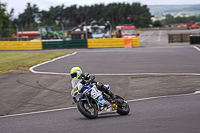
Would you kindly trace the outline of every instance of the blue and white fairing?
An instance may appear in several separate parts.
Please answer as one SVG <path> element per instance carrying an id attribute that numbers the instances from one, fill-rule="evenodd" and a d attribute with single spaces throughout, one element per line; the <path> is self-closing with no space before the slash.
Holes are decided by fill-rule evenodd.
<path id="1" fill-rule="evenodd" d="M 71 94 L 73 98 L 75 98 L 77 102 L 81 100 L 88 100 L 84 97 L 81 97 L 86 94 L 86 95 L 88 94 L 94 99 L 97 101 L 98 109 L 99 107 L 98 111 L 99 109 L 99 114 L 111 112 L 115 112 L 117 111 L 117 107 L 114 103 L 113 105 L 109 102 L 103 98 L 102 92 L 97 89 L 96 85 L 92 84 L 88 86 L 85 86 L 83 85 L 79 82 L 76 87 L 72 90 Z M 109 85 L 104 85 L 109 89 L 110 89 Z"/>

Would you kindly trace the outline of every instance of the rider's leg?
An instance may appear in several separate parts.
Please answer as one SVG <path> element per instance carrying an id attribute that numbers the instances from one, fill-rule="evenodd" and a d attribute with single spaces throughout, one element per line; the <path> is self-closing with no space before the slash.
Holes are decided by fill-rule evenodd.
<path id="1" fill-rule="evenodd" d="M 113 98 L 114 100 L 115 96 L 109 89 L 108 91 L 108 88 L 101 83 L 99 82 L 97 82 L 97 89 L 99 89 L 99 90 L 104 92 L 110 96 L 112 100 Z"/>

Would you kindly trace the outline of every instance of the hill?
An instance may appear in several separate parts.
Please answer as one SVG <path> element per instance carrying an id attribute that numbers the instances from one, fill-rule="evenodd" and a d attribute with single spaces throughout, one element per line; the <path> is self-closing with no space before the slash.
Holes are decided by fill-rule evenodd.
<path id="1" fill-rule="evenodd" d="M 150 10 L 151 14 L 155 16 L 156 18 L 160 18 L 165 17 L 166 14 L 172 14 L 174 16 L 199 16 L 200 14 L 200 4 L 196 4 L 198 5 L 148 5 L 148 7 Z"/>

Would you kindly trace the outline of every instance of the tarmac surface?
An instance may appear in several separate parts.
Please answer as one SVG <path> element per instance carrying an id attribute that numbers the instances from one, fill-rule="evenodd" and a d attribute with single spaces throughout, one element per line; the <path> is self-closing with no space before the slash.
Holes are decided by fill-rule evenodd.
<path id="1" fill-rule="evenodd" d="M 141 48 L 123 49 L 113 48 L 115 49 L 84 49 L 28 51 L 28 52 L 75 51 L 77 51 L 77 54 L 63 59 L 34 68 L 35 71 L 54 72 L 58 74 L 40 74 L 28 72 L 16 72 L 0 75 L 0 114 L 1 116 L 41 111 L 71 107 L 76 107 L 72 103 L 71 94 L 71 80 L 70 76 L 62 73 L 68 73 L 71 67 L 78 65 L 86 72 L 101 75 L 96 75 L 96 80 L 109 85 L 114 93 L 123 97 L 127 100 L 163 96 L 185 94 L 193 93 L 200 90 L 200 51 L 187 43 L 177 44 L 168 44 L 166 40 L 167 31 L 151 31 L 140 34 Z M 3 133 L 15 132 L 65 132 L 69 130 L 72 132 L 78 132 L 82 131 L 87 132 L 91 131 L 100 132 L 100 127 L 104 126 L 103 130 L 105 131 L 111 128 L 118 127 L 112 131 L 119 132 L 161 132 L 180 133 L 187 132 L 198 132 L 200 127 L 198 123 L 200 119 L 198 114 L 199 110 L 199 94 L 188 96 L 159 98 L 154 100 L 134 102 L 130 102 L 131 111 L 130 115 L 122 117 L 118 115 L 102 116 L 98 119 L 94 121 L 89 121 L 80 115 L 77 109 L 65 110 L 58 112 L 53 112 L 31 115 L 26 115 L 19 117 L 2 117 L 0 123 L 0 128 Z M 1 52 L 17 52 L 15 51 L 0 51 Z M 79 123 L 89 123 L 86 125 Z M 19 52 L 27 52 L 27 51 L 16 51 Z M 200 48 L 197 44 L 196 48 Z M 77 129 L 77 125 L 81 125 Z M 96 124 L 100 125 L 97 128 Z M 90 124 L 92 126 L 86 126 Z"/>
<path id="2" fill-rule="evenodd" d="M 71 80 L 69 76 L 57 75 L 38 74 L 34 74 L 27 72 L 19 72 L 15 73 L 0 75 L 0 91 L 1 89 L 0 98 L 0 104 L 1 108 L 0 113 L 2 115 L 26 113 L 31 112 L 40 111 L 70 107 L 76 105 L 72 105 L 72 101 L 70 93 L 71 91 Z M 144 98 L 149 97 L 161 96 L 168 95 L 183 94 L 192 93 L 196 91 L 200 90 L 200 76 L 172 76 L 168 75 L 164 76 L 155 76 L 149 75 L 133 76 L 96 76 L 96 80 L 111 86 L 111 90 L 115 93 L 123 97 L 127 100 Z"/>
<path id="3" fill-rule="evenodd" d="M 110 133 L 108 132 L 117 133 L 180 133 L 199 133 L 200 127 L 199 121 L 200 119 L 199 113 L 200 107 L 200 99 L 199 94 L 195 95 L 187 95 L 166 97 L 162 97 L 148 100 L 144 100 L 132 102 L 129 102 L 130 108 L 130 113 L 126 116 L 121 116 L 117 114 L 113 114 L 101 115 L 96 119 L 88 119 L 84 117 L 79 113 L 77 109 L 67 109 L 58 111 L 54 111 L 42 113 L 39 113 L 15 116 L 5 117 L 0 118 L 0 125 L 1 133 L 67 133 L 78 133 L 82 132 L 87 133 Z"/>
<path id="4" fill-rule="evenodd" d="M 66 75 L 73 66 L 80 66 L 84 72 L 88 72 L 94 74 L 101 74 L 96 76 L 96 80 L 106 84 L 110 84 L 113 92 L 123 97 L 127 100 L 158 96 L 191 93 L 200 90 L 200 52 L 192 47 L 188 46 L 183 46 L 179 47 L 175 46 L 167 46 L 165 47 L 151 47 L 127 49 L 104 49 L 78 50 L 77 54 L 57 60 L 53 62 L 42 65 L 35 68 L 33 70 L 41 72 L 46 72 L 46 74 L 36 74 L 28 72 L 18 72 L 0 75 L 0 107 L 1 105 L 0 115 L 5 115 L 16 114 L 47 110 L 56 109 L 74 106 L 70 95 L 71 89 L 71 79 L 69 75 Z M 56 74 L 52 75 L 48 72 L 55 72 Z"/>
<path id="5" fill-rule="evenodd" d="M 76 105 L 72 105 L 71 92 L 71 81 L 70 76 L 58 75 L 38 74 L 34 74 L 27 72 L 17 72 L 8 74 L 0 75 L 0 108 L 1 106 L 0 113 L 2 115 L 7 115 L 24 113 L 40 111 L 71 107 Z M 97 81 L 110 85 L 111 89 L 114 93 L 119 95 L 123 97 L 127 100 L 137 99 L 151 97 L 168 95 L 183 94 L 193 93 L 194 92 L 200 90 L 200 76 L 191 76 L 183 75 L 177 76 L 163 75 L 159 76 L 153 75 L 144 75 L 136 76 L 128 75 L 126 76 L 95 76 Z"/>
<path id="6" fill-rule="evenodd" d="M 70 69 L 75 66 L 79 66 L 85 72 L 93 74 L 101 74 L 105 75 L 116 74 L 123 74 L 146 73 L 200 73 L 200 57 L 199 59 L 200 51 L 195 50 L 195 48 L 187 46 L 178 47 L 174 47 L 168 46 L 170 47 L 137 48 L 127 49 L 121 48 L 112 50 L 108 49 L 96 49 L 85 51 L 77 51 L 77 53 L 73 55 L 45 64 L 37 67 L 32 70 L 39 72 L 64 73 L 69 73 Z"/>
<path id="7" fill-rule="evenodd" d="M 41 52 L 64 51 L 70 52 L 77 51 L 77 54 L 35 68 L 36 71 L 63 73 L 68 73 L 72 66 L 80 66 L 84 71 L 93 74 L 101 74 L 96 76 L 96 80 L 106 84 L 110 84 L 113 92 L 124 97 L 127 100 L 154 96 L 180 94 L 192 93 L 200 89 L 200 76 L 194 74 L 200 73 L 200 52 L 195 49 L 187 43 L 171 44 L 167 44 L 167 35 L 168 31 L 148 31 L 140 34 L 140 40 L 141 48 L 123 49 L 124 48 L 101 49 L 75 49 L 53 50 L 31 51 L 17 51 L 20 52 Z M 71 78 L 67 75 L 34 74 L 29 72 L 17 72 L 0 75 L 0 115 L 6 115 L 23 113 L 39 111 L 69 107 L 73 106 L 70 94 L 71 88 Z M 17 52 L 15 51 L 0 51 L 1 52 Z M 173 73 L 177 73 L 179 75 L 173 75 Z M 115 74 L 122 74 L 121 76 Z"/>

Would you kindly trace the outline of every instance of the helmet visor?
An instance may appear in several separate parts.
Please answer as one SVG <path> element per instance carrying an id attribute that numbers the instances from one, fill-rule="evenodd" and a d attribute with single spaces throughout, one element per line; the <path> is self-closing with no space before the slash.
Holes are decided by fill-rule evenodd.
<path id="1" fill-rule="evenodd" d="M 74 73 L 72 74 L 71 75 L 72 78 L 77 77 L 77 73 Z"/>

